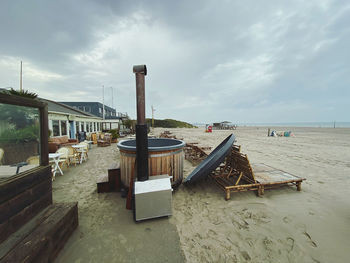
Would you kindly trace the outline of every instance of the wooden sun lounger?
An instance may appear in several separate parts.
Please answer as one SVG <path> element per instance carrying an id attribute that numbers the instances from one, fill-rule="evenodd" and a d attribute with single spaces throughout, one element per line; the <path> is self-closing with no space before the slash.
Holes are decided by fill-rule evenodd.
<path id="1" fill-rule="evenodd" d="M 192 143 L 186 143 L 186 145 L 184 148 L 185 155 L 185 159 L 195 164 L 205 159 L 208 155 L 206 151 L 212 150 L 211 149 L 211 147 L 202 147 L 198 146 L 198 143 L 194 143 L 196 142 Z"/>
<path id="2" fill-rule="evenodd" d="M 229 201 L 231 192 L 252 191 L 257 191 L 258 196 L 264 195 L 264 189 L 269 189 L 279 187 L 283 185 L 295 185 L 300 192 L 301 188 L 301 184 L 304 179 L 283 171 L 264 164 L 255 164 L 251 165 L 248 159 L 247 155 L 240 153 L 240 146 L 234 145 L 229 156 L 226 159 L 224 163 L 215 170 L 211 176 L 219 187 L 225 192 L 225 199 Z"/>

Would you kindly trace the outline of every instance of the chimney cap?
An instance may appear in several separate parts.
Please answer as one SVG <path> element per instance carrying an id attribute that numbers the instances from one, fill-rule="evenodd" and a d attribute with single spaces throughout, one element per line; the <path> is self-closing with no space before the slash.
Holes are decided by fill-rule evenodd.
<path id="1" fill-rule="evenodd" d="M 133 73 L 141 73 L 145 75 L 147 75 L 147 69 L 146 65 L 134 65 L 133 68 Z"/>

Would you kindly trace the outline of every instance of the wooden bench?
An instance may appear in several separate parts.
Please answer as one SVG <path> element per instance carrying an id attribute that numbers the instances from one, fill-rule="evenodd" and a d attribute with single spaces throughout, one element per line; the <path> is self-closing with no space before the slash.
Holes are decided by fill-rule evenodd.
<path id="1" fill-rule="evenodd" d="M 252 191 L 257 191 L 258 196 L 264 195 L 264 190 L 279 187 L 285 185 L 295 185 L 298 191 L 301 191 L 301 184 L 304 179 L 283 171 L 264 164 L 255 164 L 251 165 L 247 155 L 240 152 L 240 146 L 234 145 L 229 156 L 226 157 L 225 162 L 214 171 L 211 176 L 219 187 L 225 192 L 225 199 L 229 201 L 231 192 Z"/>
<path id="2" fill-rule="evenodd" d="M 67 203 L 65 204 L 56 204 L 50 205 L 44 209 L 3 242 L 0 244 L 0 262 L 52 262 L 63 247 L 65 243 L 78 225 L 78 210 L 77 203 Z"/>

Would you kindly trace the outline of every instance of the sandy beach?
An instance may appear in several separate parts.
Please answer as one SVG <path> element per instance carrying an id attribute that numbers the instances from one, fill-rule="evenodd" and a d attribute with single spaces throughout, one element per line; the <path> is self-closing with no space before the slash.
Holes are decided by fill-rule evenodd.
<path id="1" fill-rule="evenodd" d="M 257 197 L 254 192 L 232 193 L 230 201 L 225 201 L 223 192 L 210 180 L 205 180 L 191 187 L 181 185 L 173 196 L 173 216 L 134 224 L 131 212 L 125 209 L 125 199 L 121 198 L 119 193 L 96 194 L 96 174 L 106 172 L 111 163 L 119 160 L 119 152 L 115 144 L 105 148 L 94 147 L 89 153 L 89 159 L 87 163 L 68 170 L 53 182 L 54 201 L 79 201 L 79 226 L 58 257 L 56 262 L 347 262 L 350 255 L 350 201 L 348 197 L 350 182 L 350 129 L 334 128 L 274 128 L 278 131 L 293 131 L 294 137 L 267 137 L 267 127 L 239 127 L 234 131 L 216 131 L 205 133 L 204 128 L 192 129 L 168 129 L 179 138 L 183 138 L 187 142 L 198 142 L 200 146 L 209 146 L 214 147 L 232 132 L 234 133 L 238 144 L 242 146 L 242 152 L 247 153 L 251 163 L 264 163 L 307 179 L 302 184 L 302 191 L 298 192 L 294 186 L 265 191 L 264 197 Z M 184 178 L 196 167 L 185 160 Z M 158 135 L 166 129 L 155 129 L 154 133 Z"/>

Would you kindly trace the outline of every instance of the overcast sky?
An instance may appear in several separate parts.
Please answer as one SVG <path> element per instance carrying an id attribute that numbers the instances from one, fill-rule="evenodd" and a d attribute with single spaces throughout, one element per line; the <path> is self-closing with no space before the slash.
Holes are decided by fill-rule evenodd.
<path id="1" fill-rule="evenodd" d="M 147 117 L 151 117 L 151 105 L 155 105 L 155 118 L 172 118 L 192 122 L 210 122 L 228 120 L 236 123 L 261 122 L 335 121 L 349 121 L 350 75 L 350 1 L 315 0 L 285 1 L 281 0 L 259 1 L 208 1 L 115 1 L 109 0 L 81 1 L 20 1 L 0 1 L 0 87 L 19 88 L 19 78 L 20 60 L 23 60 L 23 88 L 38 93 L 43 98 L 59 101 L 102 101 L 102 84 L 105 88 L 105 104 L 112 106 L 112 86 L 116 111 L 127 112 L 135 119 L 136 99 L 135 77 L 131 70 L 134 64 L 146 64 L 148 69 L 146 80 L 146 105 Z"/>

